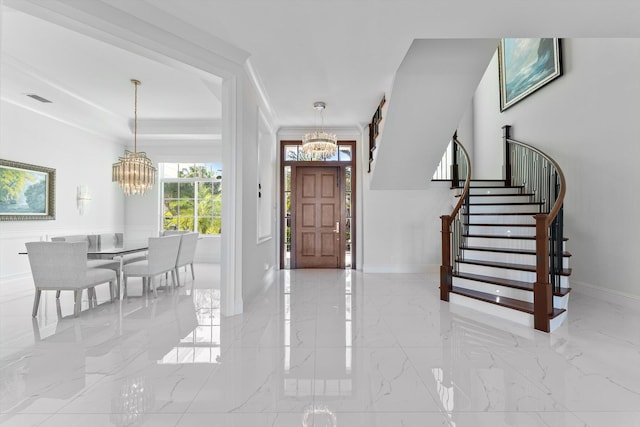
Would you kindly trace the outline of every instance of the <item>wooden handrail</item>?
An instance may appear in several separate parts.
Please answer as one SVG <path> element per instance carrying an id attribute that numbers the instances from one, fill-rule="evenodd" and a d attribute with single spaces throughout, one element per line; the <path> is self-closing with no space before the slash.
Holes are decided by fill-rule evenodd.
<path id="1" fill-rule="evenodd" d="M 462 143 L 457 139 L 457 133 L 455 133 L 453 137 L 454 143 L 459 145 L 463 152 L 467 160 L 467 167 L 468 169 L 464 187 L 457 204 L 450 215 L 449 214 L 450 218 L 455 218 L 463 203 L 469 191 L 470 184 L 471 180 L 471 170 L 472 172 L 470 157 L 466 149 Z"/>
<path id="2" fill-rule="evenodd" d="M 467 162 L 467 174 L 463 190 L 456 205 L 450 215 L 445 215 L 441 216 L 442 250 L 442 263 L 440 269 L 440 296 L 442 301 L 449 301 L 449 294 L 452 288 L 453 266 L 451 256 L 451 225 L 458 214 L 463 204 L 467 198 L 469 191 L 471 179 L 471 159 L 466 149 L 457 138 L 457 132 L 455 132 L 452 139 L 454 143 L 453 147 L 455 152 L 455 144 L 459 145 L 462 150 Z"/>
<path id="3" fill-rule="evenodd" d="M 555 169 L 556 181 L 559 185 L 553 206 L 550 207 L 548 212 L 544 212 L 534 215 L 536 226 L 536 280 L 534 284 L 534 328 L 546 332 L 550 332 L 550 317 L 554 311 L 553 302 L 553 288 L 549 280 L 550 274 L 555 275 L 556 271 L 550 271 L 550 235 L 549 231 L 557 217 L 562 211 L 566 190 L 566 181 L 563 171 L 555 160 L 541 150 L 520 141 L 515 140 L 510 137 L 511 126 L 503 126 L 503 138 L 505 142 L 505 183 L 509 185 L 513 184 L 512 167 L 510 160 L 511 144 L 518 145 L 532 152 L 536 153 L 543 158 Z M 560 229 L 559 236 L 554 234 L 554 244 L 558 244 L 559 248 L 555 247 L 552 257 L 558 256 L 556 252 L 562 254 L 562 216 L 560 216 L 556 229 Z M 554 284 L 557 279 L 554 275 Z"/>
<path id="4" fill-rule="evenodd" d="M 564 173 L 556 161 L 544 152 L 523 142 L 508 138 L 508 142 L 523 146 L 539 154 L 549 161 L 553 165 L 557 172 L 560 183 L 560 190 L 553 206 L 549 213 L 547 215 L 547 225 L 549 227 L 558 214 L 563 204 L 566 192 L 566 182 Z"/>

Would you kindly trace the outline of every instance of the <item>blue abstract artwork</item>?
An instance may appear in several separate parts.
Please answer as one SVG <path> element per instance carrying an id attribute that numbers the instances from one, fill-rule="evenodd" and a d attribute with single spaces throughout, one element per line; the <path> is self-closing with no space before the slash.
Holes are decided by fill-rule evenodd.
<path id="1" fill-rule="evenodd" d="M 561 75 L 560 61 L 559 40 L 554 38 L 506 38 L 501 41 L 499 52 L 501 109 L 502 111 L 524 98 L 557 77 Z"/>

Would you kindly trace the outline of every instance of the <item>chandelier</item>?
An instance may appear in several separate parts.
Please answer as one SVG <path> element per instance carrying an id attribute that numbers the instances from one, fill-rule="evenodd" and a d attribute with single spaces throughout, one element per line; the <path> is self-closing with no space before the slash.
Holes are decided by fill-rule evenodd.
<path id="1" fill-rule="evenodd" d="M 323 128 L 324 124 L 323 116 L 323 112 L 326 107 L 326 103 L 322 102 L 315 102 L 312 107 L 321 114 L 321 130 L 308 133 L 303 136 L 303 143 L 302 150 L 304 154 L 325 159 L 334 155 L 337 150 L 337 140 L 336 135 L 325 132 Z"/>
<path id="2" fill-rule="evenodd" d="M 119 157 L 118 162 L 113 164 L 112 169 L 112 182 L 118 182 L 118 185 L 122 188 L 125 195 L 138 194 L 142 195 L 154 185 L 156 169 L 151 161 L 144 152 L 137 152 L 137 112 L 138 86 L 142 83 L 132 78 L 131 82 L 135 85 L 134 127 L 134 152 L 125 150 L 123 157 Z"/>

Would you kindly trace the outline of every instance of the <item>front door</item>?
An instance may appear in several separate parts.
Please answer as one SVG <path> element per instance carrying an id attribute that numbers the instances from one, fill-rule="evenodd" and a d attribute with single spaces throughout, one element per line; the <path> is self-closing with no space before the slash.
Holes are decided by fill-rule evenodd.
<path id="1" fill-rule="evenodd" d="M 294 246 L 294 268 L 344 268 L 343 258 L 345 249 L 343 244 L 341 212 L 342 192 L 340 167 L 296 167 L 295 191 L 294 232 L 295 237 Z"/>

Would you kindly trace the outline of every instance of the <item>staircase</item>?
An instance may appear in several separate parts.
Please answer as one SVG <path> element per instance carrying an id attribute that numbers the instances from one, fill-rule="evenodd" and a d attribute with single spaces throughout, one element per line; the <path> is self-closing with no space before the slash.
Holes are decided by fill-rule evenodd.
<path id="1" fill-rule="evenodd" d="M 511 126 L 504 126 L 505 158 L 505 178 L 500 180 L 471 180 L 471 166 L 467 152 L 453 135 L 461 165 L 454 165 L 452 177 L 460 176 L 460 180 L 452 178 L 452 189 L 456 192 L 457 202 L 451 215 L 442 216 L 442 234 L 441 299 L 457 305 L 462 305 L 549 333 L 559 327 L 567 316 L 569 295 L 570 255 L 565 248 L 567 239 L 563 235 L 563 203 L 566 187 L 564 176 L 558 164 L 547 155 L 531 146 L 509 138 Z"/>
<path id="2" fill-rule="evenodd" d="M 505 180 L 487 181 L 470 180 L 468 212 L 462 212 L 463 236 L 453 270 L 450 303 L 462 305 L 505 318 L 530 327 L 534 326 L 534 283 L 536 279 L 536 225 L 534 216 L 540 212 L 542 202 L 532 201 L 534 195 L 525 191 L 523 186 L 505 186 Z M 553 313 L 550 320 L 550 329 L 554 330 L 562 323 L 566 315 L 570 290 L 568 280 L 571 271 L 568 266 L 570 254 L 564 250 L 563 243 L 562 266 L 560 277 L 560 285 L 553 293 Z"/>

